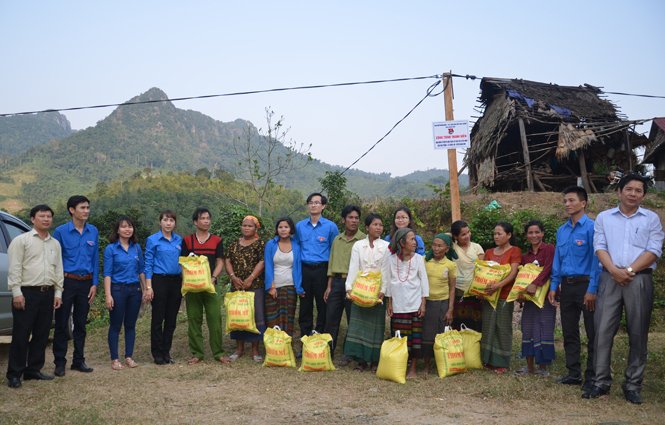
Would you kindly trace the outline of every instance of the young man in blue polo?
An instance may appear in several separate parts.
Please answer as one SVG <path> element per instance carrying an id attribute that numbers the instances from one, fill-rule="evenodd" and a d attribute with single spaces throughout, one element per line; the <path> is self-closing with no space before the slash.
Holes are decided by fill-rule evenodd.
<path id="1" fill-rule="evenodd" d="M 299 323 L 302 336 L 311 334 L 314 329 L 319 333 L 323 333 L 326 319 L 326 304 L 324 296 L 328 286 L 328 264 L 332 242 L 339 232 L 336 224 L 322 217 L 322 213 L 327 203 L 327 198 L 319 193 L 313 193 L 307 197 L 307 207 L 311 217 L 297 223 L 294 238 L 301 247 L 302 271 L 302 287 L 305 292 L 304 297 L 300 296 L 300 304 Z M 314 327 L 314 304 L 315 300 L 317 309 L 316 327 Z M 301 357 L 303 351 L 300 350 L 295 357 Z"/>
<path id="2" fill-rule="evenodd" d="M 85 364 L 84 349 L 86 334 L 86 325 L 89 309 L 96 295 L 99 278 L 99 240 L 97 228 L 87 223 L 90 212 L 90 202 L 85 196 L 71 196 L 66 204 L 72 219 L 69 223 L 59 226 L 52 235 L 61 244 L 64 275 L 64 290 L 62 296 L 62 307 L 56 310 L 56 322 L 53 343 L 53 349 L 55 369 L 54 375 L 61 377 L 65 375 L 66 357 L 68 346 L 67 330 L 69 314 L 72 309 L 74 350 L 71 369 L 83 372 L 90 372 L 94 370 Z"/>

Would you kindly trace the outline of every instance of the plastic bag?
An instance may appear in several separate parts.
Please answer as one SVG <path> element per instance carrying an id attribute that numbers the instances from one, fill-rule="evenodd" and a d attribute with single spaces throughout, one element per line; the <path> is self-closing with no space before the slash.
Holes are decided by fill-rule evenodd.
<path id="1" fill-rule="evenodd" d="M 301 340 L 303 344 L 302 355 L 302 360 L 301 367 L 297 370 L 306 372 L 319 371 L 332 371 L 336 370 L 332 362 L 329 343 L 332 342 L 332 336 L 329 334 L 321 334 L 315 333 L 311 336 L 303 336 Z"/>
<path id="2" fill-rule="evenodd" d="M 408 354 L 407 337 L 401 337 L 400 332 L 396 330 L 395 337 L 384 341 L 381 347 L 379 364 L 377 369 L 376 376 L 382 379 L 389 380 L 404 384 L 406 381 L 406 374 L 408 358 Z"/>
<path id="3" fill-rule="evenodd" d="M 245 331 L 255 333 L 260 333 L 256 326 L 255 319 L 254 292 L 250 291 L 236 291 L 232 292 L 228 292 L 225 297 L 226 331 L 226 335 L 233 331 Z"/>
<path id="4" fill-rule="evenodd" d="M 440 378 L 443 378 L 467 371 L 463 341 L 459 332 L 447 326 L 446 325 L 444 333 L 436 335 L 434 346 L 434 354 L 437 368 Z"/>
<path id="5" fill-rule="evenodd" d="M 465 296 L 481 296 L 488 300 L 492 307 L 496 309 L 501 290 L 495 291 L 493 295 L 489 296 L 486 294 L 485 289 L 488 284 L 493 284 L 498 283 L 510 274 L 511 268 L 510 264 L 502 265 L 492 261 L 483 261 L 476 259 L 474 263 L 474 278 L 469 287 L 465 293 Z"/>
<path id="6" fill-rule="evenodd" d="M 296 362 L 291 343 L 293 339 L 277 325 L 273 328 L 268 328 L 264 334 L 264 343 L 266 351 L 266 356 L 264 360 L 263 366 L 284 367 L 296 367 Z"/>
<path id="7" fill-rule="evenodd" d="M 182 267 L 183 284 L 181 288 L 182 296 L 189 292 L 195 293 L 200 292 L 204 292 L 215 293 L 215 289 L 211 279 L 211 275 L 208 258 L 202 255 L 198 256 L 179 257 L 179 263 Z"/>
<path id="8" fill-rule="evenodd" d="M 518 272 L 515 283 L 508 296 L 505 302 L 512 302 L 517 300 L 519 294 L 523 293 L 527 301 L 532 301 L 540 308 L 542 308 L 549 292 L 550 280 L 547 281 L 542 287 L 538 287 L 534 296 L 531 296 L 526 293 L 526 289 L 538 276 L 542 272 L 543 268 L 531 263 L 524 266 L 519 266 Z"/>
<path id="9" fill-rule="evenodd" d="M 367 272 L 359 271 L 353 284 L 353 288 L 349 297 L 353 302 L 355 304 L 360 307 L 372 307 L 383 302 L 378 297 L 381 287 L 382 277 L 380 272 Z"/>
<path id="10" fill-rule="evenodd" d="M 480 343 L 482 336 L 482 334 L 474 330 L 469 328 L 462 324 L 459 333 L 462 338 L 465 356 L 466 366 L 467 369 L 482 369 L 483 367 L 481 357 Z"/>

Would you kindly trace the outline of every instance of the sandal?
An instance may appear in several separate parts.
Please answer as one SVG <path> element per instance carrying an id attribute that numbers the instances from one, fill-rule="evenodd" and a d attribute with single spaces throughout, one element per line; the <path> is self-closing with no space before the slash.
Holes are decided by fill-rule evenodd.
<path id="1" fill-rule="evenodd" d="M 125 359 L 125 365 L 126 365 L 131 368 L 134 368 L 139 366 L 140 365 L 131 358 L 129 357 Z"/>
<path id="2" fill-rule="evenodd" d="M 235 353 L 229 357 L 229 360 L 232 362 L 234 362 L 239 359 L 242 355 L 239 355 Z"/>
<path id="3" fill-rule="evenodd" d="M 191 358 L 193 359 L 188 360 L 187 364 L 189 365 L 193 365 L 198 363 L 202 360 L 195 357 Z"/>
<path id="4" fill-rule="evenodd" d="M 262 356 L 258 355 L 254 356 L 253 355 L 253 360 L 258 363 L 262 363 L 263 361 L 263 360 Z"/>
<path id="5" fill-rule="evenodd" d="M 496 367 L 493 372 L 496 374 L 502 374 L 506 373 L 508 369 L 504 367 Z"/>
<path id="6" fill-rule="evenodd" d="M 350 358 L 345 355 L 339 360 L 338 364 L 341 366 L 345 366 L 349 365 L 352 361 L 352 358 Z"/>
<path id="7" fill-rule="evenodd" d="M 533 375 L 541 378 L 545 378 L 549 376 L 550 374 L 547 370 L 541 369 L 539 368 L 534 371 Z"/>
<path id="8" fill-rule="evenodd" d="M 367 363 L 358 363 L 353 370 L 354 372 L 361 373 L 367 368 Z"/>
<path id="9" fill-rule="evenodd" d="M 120 362 L 118 359 L 112 361 L 112 369 L 115 370 L 120 370 L 124 369 L 124 367 Z"/>
<path id="10" fill-rule="evenodd" d="M 234 361 L 224 355 L 217 360 L 223 364 L 229 364 L 233 362 Z"/>
<path id="11" fill-rule="evenodd" d="M 378 367 L 378 363 L 376 362 L 371 362 L 371 372 L 375 374 L 377 371 Z"/>
<path id="12" fill-rule="evenodd" d="M 518 376 L 525 376 L 529 374 L 530 373 L 527 366 L 525 366 L 520 369 L 515 371 L 514 374 Z"/>

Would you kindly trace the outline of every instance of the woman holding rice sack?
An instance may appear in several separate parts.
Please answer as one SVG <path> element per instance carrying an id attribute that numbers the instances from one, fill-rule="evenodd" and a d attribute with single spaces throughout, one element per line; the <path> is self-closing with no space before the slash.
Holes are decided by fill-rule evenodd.
<path id="1" fill-rule="evenodd" d="M 258 219 L 253 216 L 248 216 L 243 219 L 241 230 L 242 237 L 238 240 L 234 240 L 229 244 L 225 261 L 226 270 L 231 278 L 232 291 L 254 291 L 254 306 L 256 326 L 260 333 L 255 333 L 244 331 L 232 331 L 230 337 L 237 341 L 237 348 L 235 353 L 229 357 L 232 362 L 244 355 L 244 344 L 246 340 L 252 343 L 252 359 L 258 363 L 264 362 L 257 349 L 266 329 L 264 300 L 265 288 L 263 280 L 265 243 L 259 239 L 257 232 L 259 225 Z"/>
<path id="2" fill-rule="evenodd" d="M 453 304 L 457 272 L 457 268 L 453 260 L 457 259 L 457 254 L 451 249 L 453 242 L 450 235 L 443 233 L 435 236 L 432 242 L 432 249 L 426 253 L 425 264 L 429 285 L 429 296 L 426 300 L 426 313 L 423 319 L 422 351 L 425 361 L 425 370 L 423 375 L 428 376 L 430 369 L 430 362 L 434 355 L 434 343 L 436 335 L 444 332 L 446 327 L 453 322 Z"/>
<path id="3" fill-rule="evenodd" d="M 483 304 L 481 351 L 481 358 L 485 368 L 500 374 L 506 372 L 510 365 L 512 344 L 512 317 L 515 303 L 507 303 L 506 300 L 514 283 L 522 257 L 521 251 L 516 245 L 513 226 L 506 222 L 501 222 L 496 225 L 494 232 L 494 240 L 497 247 L 488 250 L 485 255 L 485 261 L 493 261 L 502 265 L 511 264 L 511 272 L 506 278 L 495 284 L 488 284 L 486 288 L 487 295 L 491 295 L 497 291 L 501 291 L 496 309 L 494 309 L 486 299 Z"/>
<path id="4" fill-rule="evenodd" d="M 268 293 L 265 300 L 267 327 L 272 328 L 278 326 L 290 336 L 293 336 L 295 311 L 297 306 L 297 295 L 304 296 L 304 291 L 302 287 L 302 268 L 299 245 L 293 241 L 292 236 L 295 232 L 295 225 L 291 217 L 282 217 L 276 221 L 275 237 L 266 244 L 264 256 L 265 266 L 265 289 Z"/>
<path id="5" fill-rule="evenodd" d="M 485 256 L 483 248 L 479 244 L 471 242 L 471 232 L 467 223 L 463 221 L 459 220 L 451 224 L 450 232 L 454 241 L 453 249 L 458 257 L 454 260 L 457 267 L 457 276 L 455 286 L 455 296 L 452 327 L 457 330 L 460 330 L 462 324 L 469 328 L 478 332 L 482 332 L 482 318 L 483 300 L 475 297 L 464 297 L 464 293 L 472 283 L 474 276 L 474 263 L 476 259 L 483 260 Z"/>
<path id="6" fill-rule="evenodd" d="M 525 375 L 529 373 L 543 377 L 549 376 L 547 368 L 555 357 L 554 340 L 554 334 L 556 315 L 556 307 L 545 301 L 542 309 L 531 301 L 526 301 L 524 295 L 520 294 L 517 301 L 524 303 L 521 323 L 522 331 L 522 354 L 527 360 L 527 366 L 515 372 L 518 375 Z M 555 247 L 551 244 L 543 243 L 544 229 L 542 222 L 535 220 L 531 220 L 524 227 L 527 237 L 531 244 L 531 248 L 522 256 L 522 265 L 534 263 L 543 269 L 536 279 L 526 288 L 526 292 L 532 296 L 536 293 L 537 288 L 542 286 L 550 279 L 555 251 Z M 534 369 L 535 362 L 539 365 L 539 369 Z"/>
<path id="7" fill-rule="evenodd" d="M 426 252 L 424 243 L 421 237 L 415 234 L 411 210 L 407 206 L 403 206 L 396 209 L 394 213 L 391 233 L 384 238 L 389 243 L 397 231 L 397 230 L 405 228 L 411 229 L 414 233 L 416 241 L 416 253 L 424 256 Z"/>
<path id="8" fill-rule="evenodd" d="M 152 294 L 150 290 L 150 297 L 146 297 L 145 285 L 144 262 L 142 251 L 139 245 L 132 221 L 129 217 L 123 216 L 118 219 L 112 233 L 108 238 L 110 243 L 106 248 L 104 254 L 104 283 L 106 298 L 106 305 L 109 311 L 110 323 L 108 334 L 108 341 L 112 362 L 112 370 L 118 370 L 125 369 L 119 360 L 118 351 L 119 335 L 123 322 L 125 326 L 125 357 L 124 364 L 131 368 L 139 366 L 132 358 L 135 339 L 135 327 L 141 305 L 142 300 L 150 301 Z"/>
<path id="9" fill-rule="evenodd" d="M 354 372 L 363 372 L 370 365 L 372 372 L 376 372 L 380 355 L 381 346 L 384 340 L 386 306 L 384 302 L 371 307 L 361 307 L 353 303 L 351 309 L 351 317 L 347 333 L 344 354 L 352 357 L 357 363 Z M 352 248 L 348 274 L 346 282 L 346 290 L 350 297 L 358 271 L 367 272 L 381 273 L 381 287 L 378 298 L 383 300 L 387 285 L 390 278 L 390 252 L 388 242 L 379 239 L 384 228 L 381 215 L 375 214 L 369 214 L 365 219 L 367 237 L 355 243 Z"/>
<path id="10" fill-rule="evenodd" d="M 390 271 L 390 280 L 386 288 L 386 295 L 388 299 L 387 313 L 391 318 L 391 334 L 399 330 L 402 337 L 407 337 L 407 344 L 411 365 L 406 375 L 407 379 L 416 378 L 416 360 L 422 357 L 422 321 L 426 311 L 426 299 L 429 295 L 429 284 L 423 256 L 416 254 L 417 244 L 415 234 L 410 228 L 400 228 L 395 234 L 390 243 L 390 251 L 394 254 L 389 257 Z"/>

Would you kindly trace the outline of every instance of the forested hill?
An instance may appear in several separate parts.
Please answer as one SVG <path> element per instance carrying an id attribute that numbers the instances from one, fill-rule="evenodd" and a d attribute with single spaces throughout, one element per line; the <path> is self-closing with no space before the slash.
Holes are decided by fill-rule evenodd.
<path id="1" fill-rule="evenodd" d="M 58 202 L 74 193 L 88 193 L 95 189 L 97 182 L 125 179 L 137 172 L 147 169 L 180 172 L 188 170 L 193 173 L 203 167 L 211 170 L 214 166 L 231 172 L 237 160 L 228 154 L 228 147 L 250 127 L 255 130 L 252 123 L 241 119 L 231 122 L 220 122 L 197 111 L 178 109 L 169 101 L 138 105 L 127 105 L 116 108 L 108 117 L 91 127 L 58 140 L 51 140 L 43 146 L 35 146 L 3 164 L 3 181 L 13 178 L 15 182 L 22 181 L 21 196 L 24 203 L 47 202 Z M 423 197 L 432 195 L 432 191 L 424 182 L 442 183 L 441 178 L 430 180 L 438 173 L 433 170 L 426 172 L 428 179 L 408 178 L 391 178 L 388 173 L 376 174 L 351 169 L 346 175 L 348 179 L 347 187 L 362 197 Z M 314 159 L 306 168 L 281 177 L 277 182 L 287 188 L 296 189 L 306 193 L 320 188 L 318 179 L 325 176 L 325 172 L 343 169 Z M 156 87 L 128 101 L 167 100 L 167 94 Z M 261 138 L 257 138 L 256 143 L 262 143 Z"/>
<path id="2" fill-rule="evenodd" d="M 60 139 L 73 133 L 71 126 L 65 115 L 55 112 L 43 113 L 5 117 L 0 117 L 0 152 L 5 160 L 10 156 L 14 156 L 34 146 L 41 146 L 54 139 Z"/>

